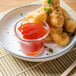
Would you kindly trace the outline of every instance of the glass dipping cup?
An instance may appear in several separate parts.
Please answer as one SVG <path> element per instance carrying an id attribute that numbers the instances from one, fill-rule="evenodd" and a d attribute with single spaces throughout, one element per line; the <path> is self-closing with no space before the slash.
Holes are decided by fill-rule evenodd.
<path id="1" fill-rule="evenodd" d="M 16 37 L 18 38 L 21 48 L 22 52 L 27 55 L 31 56 L 40 54 L 43 50 L 44 42 L 45 38 L 48 36 L 49 32 L 49 27 L 47 23 L 45 21 L 44 24 L 45 30 L 47 31 L 45 35 L 43 37 L 36 39 L 26 39 L 22 38 L 18 30 L 19 25 L 20 25 L 22 20 L 18 21 L 20 22 L 17 22 L 14 29 Z M 28 22 L 27 21 L 27 23 L 28 23 Z"/>

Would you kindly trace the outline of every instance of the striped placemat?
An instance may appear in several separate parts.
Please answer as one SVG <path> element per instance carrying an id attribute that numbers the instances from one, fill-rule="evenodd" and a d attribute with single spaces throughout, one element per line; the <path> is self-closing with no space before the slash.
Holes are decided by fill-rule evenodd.
<path id="1" fill-rule="evenodd" d="M 0 76 L 60 76 L 73 62 L 76 58 L 76 44 L 71 50 L 71 51 L 64 55 L 58 58 L 51 61 L 43 62 L 35 63 L 37 62 L 30 62 L 21 60 L 16 58 L 7 52 L 2 48 L 0 48 Z M 74 69 L 73 70 L 68 76 L 76 76 L 75 73 L 76 75 L 76 68 Z"/>
<path id="2" fill-rule="evenodd" d="M 75 61 L 76 57 L 76 45 L 70 50 L 71 51 L 66 54 L 58 58 L 51 61 L 43 62 L 35 63 L 37 62 L 30 62 L 21 60 L 16 58 L 7 52 L 1 47 L 0 50 L 0 76 L 60 76 L 71 64 Z M 76 66 L 73 70 L 68 76 L 76 76 Z M 66 9 L 71 11 L 72 9 L 71 8 L 69 9 L 69 7 L 65 4 L 66 8 L 68 8 L 68 9 Z M 0 13 L 0 17 L 2 17 L 6 12 L 2 13 Z M 62 5 L 64 5 L 62 1 L 61 4 Z"/>

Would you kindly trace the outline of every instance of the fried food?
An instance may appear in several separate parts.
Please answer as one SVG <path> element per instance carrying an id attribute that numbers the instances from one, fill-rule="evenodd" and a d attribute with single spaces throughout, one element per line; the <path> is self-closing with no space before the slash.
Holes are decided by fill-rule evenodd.
<path id="1" fill-rule="evenodd" d="M 45 10 L 41 7 L 42 8 L 37 9 L 36 11 L 32 11 L 32 12 L 26 15 L 26 19 L 31 19 L 31 22 L 35 23 L 39 23 L 42 24 L 44 23 L 42 22 L 47 20 L 47 14 Z"/>
<path id="2" fill-rule="evenodd" d="M 70 21 L 68 18 L 66 21 L 65 19 L 64 27 L 67 32 L 74 33 L 76 30 L 76 22 L 75 21 L 70 19 Z"/>
<path id="3" fill-rule="evenodd" d="M 42 7 L 45 8 L 43 9 L 48 8 L 49 13 L 53 12 L 55 8 L 60 6 L 60 0 L 43 0 L 43 2 Z M 50 7 L 50 8 L 49 9 L 49 7 Z"/>
<path id="4" fill-rule="evenodd" d="M 67 33 L 65 32 L 63 32 L 63 28 L 61 28 L 51 27 L 50 30 L 50 34 L 54 42 L 61 46 L 65 46 L 69 44 L 70 39 Z"/>
<path id="5" fill-rule="evenodd" d="M 59 7 L 56 8 L 58 9 L 56 9 L 51 13 L 50 14 L 47 21 L 48 21 L 49 24 L 55 27 L 63 27 L 64 21 L 64 17 L 62 11 L 63 10 Z"/>
<path id="6" fill-rule="evenodd" d="M 52 2 L 49 3 L 51 7 L 56 7 L 60 6 L 60 0 L 49 0 Z M 47 7 L 48 5 L 48 0 L 43 0 L 43 6 Z"/>
<path id="7" fill-rule="evenodd" d="M 64 23 L 64 27 L 67 32 L 74 33 L 76 30 L 76 21 L 73 20 L 67 12 L 67 11 L 63 9 L 64 19 L 65 17 L 64 21 L 65 19 Z"/>
<path id="8" fill-rule="evenodd" d="M 59 7 L 60 5 L 60 0 L 53 0 L 54 7 Z"/>
<path id="9" fill-rule="evenodd" d="M 43 4 L 43 8 L 44 7 L 49 9 L 45 11 L 49 11 L 49 15 L 47 21 L 49 24 L 55 27 L 63 27 L 64 22 L 64 18 L 62 10 L 60 6 L 60 0 L 44 0 Z M 50 1 L 49 3 L 48 5 L 48 1 Z M 51 8 L 48 8 L 49 7 Z"/>

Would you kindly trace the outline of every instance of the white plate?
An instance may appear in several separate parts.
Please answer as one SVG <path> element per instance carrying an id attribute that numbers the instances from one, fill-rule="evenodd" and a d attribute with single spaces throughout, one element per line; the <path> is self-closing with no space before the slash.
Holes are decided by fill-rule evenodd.
<path id="1" fill-rule="evenodd" d="M 36 62 L 45 61 L 51 60 L 61 56 L 62 55 L 69 51 L 69 48 L 70 50 L 75 43 L 76 41 L 76 35 L 74 36 L 69 45 L 65 47 L 61 47 L 57 45 L 54 43 L 44 44 L 47 46 L 53 49 L 54 51 L 55 52 L 51 53 L 47 51 L 49 50 L 45 49 L 44 48 L 44 52 L 39 55 L 35 56 L 28 56 L 23 54 L 21 50 L 20 46 L 16 37 L 14 33 L 14 27 L 17 22 L 25 17 L 28 12 L 32 12 L 31 11 L 36 9 L 40 7 L 42 5 L 38 4 L 29 4 L 31 5 L 27 5 L 19 7 L 14 9 L 8 13 L 1 19 L 0 24 L 0 44 L 9 52 L 15 56 L 19 58 L 24 60 Z M 24 16 L 21 16 L 20 13 L 23 13 Z"/>

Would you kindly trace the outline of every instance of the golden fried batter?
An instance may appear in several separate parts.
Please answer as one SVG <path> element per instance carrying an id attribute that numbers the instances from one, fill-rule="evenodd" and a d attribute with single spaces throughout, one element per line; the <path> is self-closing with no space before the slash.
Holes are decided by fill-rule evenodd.
<path id="1" fill-rule="evenodd" d="M 51 27 L 50 30 L 50 34 L 54 42 L 61 46 L 65 46 L 68 45 L 69 41 L 70 41 L 69 38 L 68 34 L 65 32 L 63 32 L 63 28 L 61 28 Z"/>
<path id="2" fill-rule="evenodd" d="M 60 6 L 60 0 L 50 0 L 53 1 L 49 3 L 51 7 L 56 7 Z M 43 6 L 47 7 L 48 5 L 48 0 L 43 0 Z"/>
<path id="3" fill-rule="evenodd" d="M 48 23 L 53 26 L 56 27 L 63 27 L 64 21 L 64 17 L 62 11 L 63 10 L 59 7 L 56 8 L 58 9 L 56 9 L 51 13 L 50 14 L 48 18 Z"/>
<path id="4" fill-rule="evenodd" d="M 42 8 L 37 9 L 36 11 L 32 11 L 32 12 L 27 14 L 26 17 L 26 19 L 31 19 L 31 22 L 35 23 L 39 23 L 42 24 L 44 23 L 42 22 L 47 20 L 47 14 L 45 10 L 41 7 Z"/>
<path id="5" fill-rule="evenodd" d="M 73 20 L 71 20 L 67 19 L 66 21 L 65 19 L 64 27 L 67 32 L 74 33 L 76 30 L 76 22 Z"/>
<path id="6" fill-rule="evenodd" d="M 65 17 L 64 21 L 65 19 L 64 23 L 64 27 L 66 31 L 72 33 L 76 31 L 76 21 L 74 21 L 71 17 L 67 12 L 67 11 L 63 9 L 64 19 Z"/>

